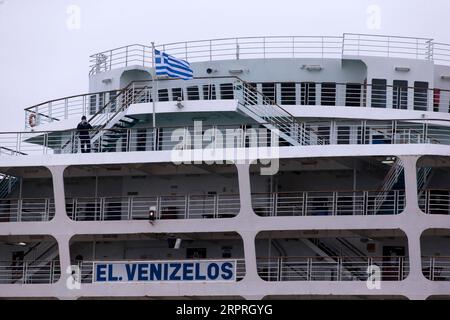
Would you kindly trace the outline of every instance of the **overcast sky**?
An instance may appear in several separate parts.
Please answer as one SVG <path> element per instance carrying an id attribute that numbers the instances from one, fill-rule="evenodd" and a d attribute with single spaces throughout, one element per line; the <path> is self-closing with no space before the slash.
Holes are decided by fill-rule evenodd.
<path id="1" fill-rule="evenodd" d="M 0 131 L 24 130 L 24 108 L 48 100 L 86 92 L 88 88 L 89 55 L 101 51 L 132 43 L 149 44 L 154 40 L 157 44 L 181 41 L 242 36 L 283 35 L 340 35 L 345 32 L 398 35 L 434 38 L 442 42 L 450 43 L 450 0 L 312 0 L 308 1 L 296 0 L 168 0 L 162 1 L 138 0 L 0 0 L 0 106 L 1 110 Z"/>

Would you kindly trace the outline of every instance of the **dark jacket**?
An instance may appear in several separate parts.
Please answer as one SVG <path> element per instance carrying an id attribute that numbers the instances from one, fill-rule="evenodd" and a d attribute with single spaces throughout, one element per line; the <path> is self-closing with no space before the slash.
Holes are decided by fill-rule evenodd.
<path id="1" fill-rule="evenodd" d="M 90 139 L 89 129 L 90 130 L 92 130 L 93 129 L 91 125 L 87 122 L 80 122 L 77 127 L 77 129 L 80 139 Z"/>

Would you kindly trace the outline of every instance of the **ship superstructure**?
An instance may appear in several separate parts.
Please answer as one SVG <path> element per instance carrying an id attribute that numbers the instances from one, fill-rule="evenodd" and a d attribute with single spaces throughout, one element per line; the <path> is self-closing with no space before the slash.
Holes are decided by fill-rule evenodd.
<path id="1" fill-rule="evenodd" d="M 153 79 L 153 50 L 150 46 L 132 45 L 92 55 L 89 75 L 90 93 L 48 101 L 25 109 L 25 130 L 0 134 L 0 298 L 40 298 L 89 299 L 108 298 L 309 299 L 313 298 L 408 299 L 447 298 L 450 291 L 450 46 L 430 39 L 352 34 L 334 37 L 311 36 L 234 38 L 156 45 L 157 49 L 189 62 L 196 76 L 193 80 Z M 84 114 L 93 128 L 90 134 L 90 153 L 81 153 L 79 132 L 75 128 Z"/>

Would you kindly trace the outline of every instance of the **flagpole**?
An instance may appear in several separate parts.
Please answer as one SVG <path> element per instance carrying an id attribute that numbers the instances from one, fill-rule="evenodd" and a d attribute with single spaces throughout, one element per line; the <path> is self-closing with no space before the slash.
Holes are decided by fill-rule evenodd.
<path id="1" fill-rule="evenodd" d="M 153 70 L 152 79 L 152 86 L 153 94 L 152 92 L 153 100 L 152 98 L 153 104 L 152 103 L 153 113 L 153 128 L 156 128 L 156 105 L 157 93 L 157 89 L 156 87 L 158 82 L 156 78 L 156 64 L 155 49 L 155 45 L 153 41 L 152 44 L 152 66 Z"/>

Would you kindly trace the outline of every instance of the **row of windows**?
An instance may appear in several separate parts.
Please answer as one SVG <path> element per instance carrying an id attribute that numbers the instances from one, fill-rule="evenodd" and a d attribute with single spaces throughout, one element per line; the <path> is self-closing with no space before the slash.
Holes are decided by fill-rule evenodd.
<path id="1" fill-rule="evenodd" d="M 414 110 L 427 111 L 429 92 L 429 82 L 414 82 L 414 89 L 408 89 L 408 81 L 402 80 L 394 80 L 392 86 L 387 86 L 387 79 L 373 79 L 371 87 L 364 84 L 350 83 L 339 86 L 333 82 L 317 84 L 312 82 L 294 83 L 251 83 L 250 86 L 259 91 L 269 99 L 282 105 L 318 105 L 329 106 L 342 105 L 352 107 L 365 106 L 369 88 L 371 88 L 371 105 L 375 108 L 385 108 L 391 106 L 395 109 L 408 109 L 408 105 L 413 104 Z M 211 100 L 220 99 L 224 100 L 235 99 L 233 83 L 198 85 L 182 88 L 158 89 L 158 97 L 161 102 L 181 100 Z M 92 95 L 90 102 L 90 113 L 93 114 L 100 109 L 99 106 L 103 106 L 105 101 L 110 101 L 109 110 L 114 111 L 116 107 L 116 90 L 105 94 Z M 438 111 L 441 97 L 441 91 L 435 88 L 433 97 L 434 105 L 434 111 Z M 146 96 L 142 96 L 142 102 L 152 102 L 150 91 Z M 247 101 L 257 104 L 257 97 L 247 95 Z"/>

